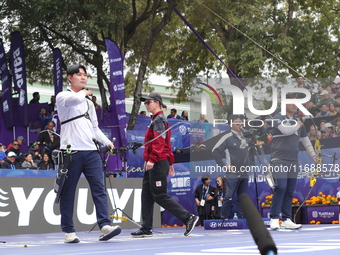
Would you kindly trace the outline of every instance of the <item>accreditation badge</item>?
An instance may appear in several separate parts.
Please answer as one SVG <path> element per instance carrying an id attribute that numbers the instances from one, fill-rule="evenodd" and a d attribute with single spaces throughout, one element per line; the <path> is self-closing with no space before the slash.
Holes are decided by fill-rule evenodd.
<path id="1" fill-rule="evenodd" d="M 204 206 L 205 204 L 205 200 L 203 199 L 201 199 L 200 204 L 200 206 Z"/>

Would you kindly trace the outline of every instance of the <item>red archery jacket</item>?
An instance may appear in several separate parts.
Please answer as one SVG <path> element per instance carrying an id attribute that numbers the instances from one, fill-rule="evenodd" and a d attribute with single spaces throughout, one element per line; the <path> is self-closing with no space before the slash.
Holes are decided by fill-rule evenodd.
<path id="1" fill-rule="evenodd" d="M 170 139 L 171 135 L 171 130 L 169 130 L 163 134 L 163 132 L 169 128 L 170 126 L 167 121 L 166 117 L 164 115 L 163 111 L 158 111 L 155 115 L 151 116 L 152 120 L 146 132 L 144 143 L 145 143 L 157 137 L 159 137 L 153 141 L 145 146 L 143 157 L 145 161 L 149 161 L 155 163 L 162 160 L 167 159 L 169 160 L 169 164 L 172 165 L 174 161 L 174 156 L 171 149 Z M 159 136 L 160 134 L 163 135 Z"/>

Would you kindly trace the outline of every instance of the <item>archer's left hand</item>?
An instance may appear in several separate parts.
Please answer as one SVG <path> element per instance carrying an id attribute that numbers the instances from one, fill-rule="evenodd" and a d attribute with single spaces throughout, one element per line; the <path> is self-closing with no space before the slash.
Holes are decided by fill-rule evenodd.
<path id="1" fill-rule="evenodd" d="M 112 142 L 106 146 L 111 149 L 110 150 L 109 152 L 108 150 L 108 154 L 113 155 L 117 155 L 114 153 L 112 153 L 112 150 L 115 148 Z"/>

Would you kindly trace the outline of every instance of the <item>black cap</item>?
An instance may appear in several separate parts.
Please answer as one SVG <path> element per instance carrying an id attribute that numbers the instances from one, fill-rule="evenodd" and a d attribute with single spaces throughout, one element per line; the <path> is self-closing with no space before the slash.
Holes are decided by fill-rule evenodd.
<path id="1" fill-rule="evenodd" d="M 144 97 L 140 97 L 140 100 L 143 102 L 147 100 L 156 100 L 160 102 L 162 105 L 162 98 L 160 94 L 155 92 L 153 92 L 148 95 Z"/>

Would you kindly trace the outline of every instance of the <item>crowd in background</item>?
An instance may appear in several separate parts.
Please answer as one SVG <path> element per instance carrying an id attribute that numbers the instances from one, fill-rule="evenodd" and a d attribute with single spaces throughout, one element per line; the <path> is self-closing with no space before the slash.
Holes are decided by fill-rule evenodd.
<path id="1" fill-rule="evenodd" d="M 335 137 L 340 136 L 340 114 L 340 83 L 333 82 L 328 85 L 315 88 L 311 85 L 305 84 L 304 78 L 300 76 L 297 79 L 297 87 L 304 88 L 309 90 L 311 94 L 311 99 L 303 106 L 313 115 L 309 115 L 305 116 L 300 110 L 298 113 L 302 120 L 306 120 L 312 118 L 314 119 L 308 129 L 308 136 L 310 140 L 322 139 Z M 270 123 L 266 122 L 265 119 L 270 119 L 270 116 L 261 116 L 260 118 L 265 124 L 260 128 L 259 132 L 259 136 L 263 138 L 264 136 L 271 137 L 271 128 Z M 303 98 L 306 96 L 302 93 L 298 93 L 296 98 Z M 328 121 L 323 118 L 333 117 L 332 121 Z M 270 143 L 271 139 L 261 139 L 259 140 L 264 140 Z"/>
<path id="2" fill-rule="evenodd" d="M 21 136 L 19 136 L 8 145 L 1 144 L 0 151 L 0 168 L 5 169 L 29 169 L 50 170 L 54 170 L 54 164 L 52 158 L 52 151 L 55 149 L 59 149 L 60 145 L 59 135 L 53 131 L 54 127 L 54 122 L 50 121 L 47 124 L 45 129 L 39 133 L 37 141 L 32 141 L 29 145 L 27 151 L 23 151 L 21 148 L 24 142 L 24 138 Z"/>

